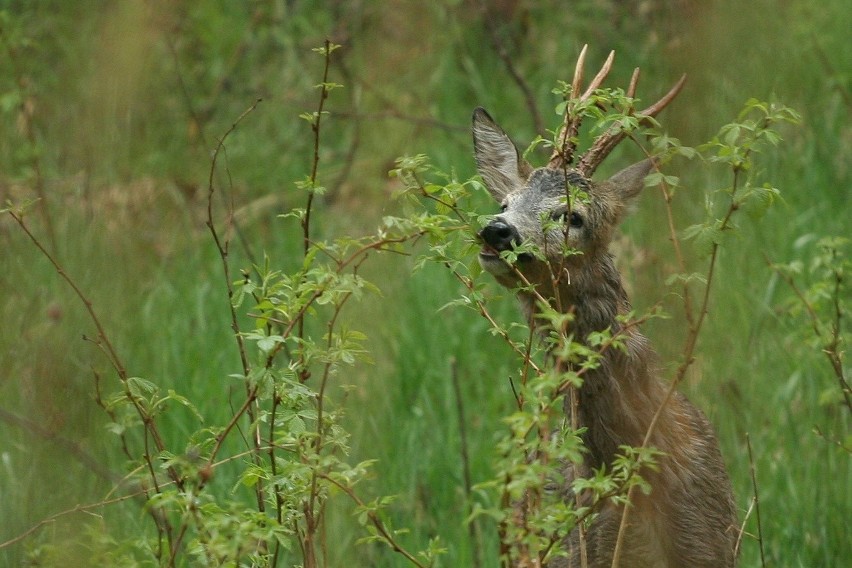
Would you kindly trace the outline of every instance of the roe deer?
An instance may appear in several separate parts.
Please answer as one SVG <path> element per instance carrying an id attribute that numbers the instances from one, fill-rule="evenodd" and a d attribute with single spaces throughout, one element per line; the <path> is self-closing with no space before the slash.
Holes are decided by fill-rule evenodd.
<path id="1" fill-rule="evenodd" d="M 641 190 L 653 164 L 649 159 L 630 166 L 603 182 L 590 181 L 595 168 L 625 135 L 616 129 L 602 135 L 571 169 L 580 119 L 568 116 L 557 139 L 560 144 L 546 167 L 534 169 L 524 161 L 508 136 L 482 108 L 473 112 L 473 133 L 477 170 L 502 210 L 481 231 L 480 264 L 504 286 L 517 289 L 524 312 L 533 325 L 537 309 L 535 298 L 541 296 L 566 313 L 573 312 L 570 332 L 577 341 L 583 341 L 589 333 L 608 329 L 623 338 L 623 347 L 604 350 L 600 366 L 584 374 L 584 381 L 576 394 L 577 423 L 586 430 L 583 436 L 587 454 L 572 476 L 589 476 L 592 469 L 609 468 L 621 445 L 641 446 L 656 413 L 662 408 L 648 443 L 664 453 L 658 458 L 659 472 L 644 470 L 640 474 L 652 486 L 649 496 L 636 492 L 620 548 L 621 568 L 663 567 L 684 568 L 734 566 L 737 520 L 731 487 L 711 424 L 682 394 L 676 392 L 666 402 L 669 386 L 659 378 L 655 352 L 635 325 L 626 325 L 617 317 L 628 313 L 631 307 L 608 247 L 614 231 Z M 585 553 L 588 567 L 611 567 L 624 508 L 611 502 L 605 502 L 585 535 Z M 581 567 L 580 537 L 576 529 L 562 544 L 567 556 L 551 561 L 550 567 Z M 613 54 L 583 95 L 579 94 L 585 48 L 577 63 L 572 97 L 587 97 L 598 88 L 608 72 Z M 511 265 L 501 253 L 522 243 L 533 244 L 546 260 L 520 250 Z M 683 78 L 664 98 L 637 117 L 655 116 L 679 93 Z M 588 199 L 567 200 L 571 186 L 587 193 Z M 638 69 L 626 94 L 632 99 L 638 76 Z M 535 286 L 535 294 L 521 284 L 525 282 Z M 573 501 L 569 486 L 563 492 Z M 575 251 L 566 256 L 564 245 Z"/>

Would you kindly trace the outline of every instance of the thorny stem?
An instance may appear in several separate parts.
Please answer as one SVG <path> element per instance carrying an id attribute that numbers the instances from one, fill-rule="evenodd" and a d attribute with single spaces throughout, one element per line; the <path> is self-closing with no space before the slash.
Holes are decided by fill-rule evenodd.
<path id="1" fill-rule="evenodd" d="M 311 124 L 311 128 L 314 135 L 313 158 L 310 177 L 310 186 L 304 215 L 301 222 L 303 233 L 303 251 L 306 256 L 311 245 L 310 234 L 310 222 L 313 198 L 314 198 L 317 178 L 318 168 L 320 160 L 319 152 L 320 144 L 320 130 L 323 113 L 324 104 L 329 95 L 328 82 L 328 76 L 332 50 L 330 41 L 326 38 L 324 46 L 325 60 L 318 109 L 315 115 L 315 119 Z"/>
<path id="2" fill-rule="evenodd" d="M 246 400 L 239 414 L 234 417 L 228 427 L 217 437 L 216 452 L 220 448 L 222 442 L 227 434 L 236 422 L 236 418 L 244 412 L 248 413 L 251 424 L 256 424 L 255 413 L 252 406 L 257 394 L 257 387 L 251 387 L 249 379 L 251 370 L 243 338 L 238 321 L 236 309 L 233 303 L 233 289 L 230 268 L 228 261 L 230 238 L 226 235 L 224 239 L 220 238 L 213 219 L 213 195 L 215 191 L 214 176 L 219 155 L 225 148 L 225 141 L 247 115 L 253 112 L 262 99 L 258 98 L 255 102 L 240 115 L 218 141 L 212 157 L 208 180 L 207 218 L 206 224 L 217 248 L 221 261 L 227 293 L 229 310 L 231 318 L 231 326 L 237 346 L 241 362 L 245 382 Z M 260 424 L 254 426 L 252 441 L 255 451 L 252 459 L 257 465 L 261 442 Z M 263 483 L 259 480 L 255 487 L 258 510 L 263 512 L 265 507 L 263 492 Z M 233 203 L 228 212 L 227 229 L 231 229 L 233 221 Z M 209 460 L 212 461 L 215 455 L 215 451 Z"/>
<path id="3" fill-rule="evenodd" d="M 569 390 L 569 400 L 571 411 L 570 419 L 572 431 L 576 432 L 580 429 L 579 418 L 579 393 L 577 388 L 573 384 Z M 578 530 L 581 568 L 587 568 L 588 562 L 586 531 L 585 523 L 581 521 L 576 524 Z M 581 495 L 575 491 L 575 506 L 578 510 L 581 506 Z M 576 468 L 576 465 L 571 466 Z"/>
<path id="4" fill-rule="evenodd" d="M 832 327 L 832 338 L 825 351 L 833 367 L 840 384 L 848 409 L 852 412 L 852 400 L 850 400 L 850 387 L 845 377 L 840 353 L 842 314 L 840 299 L 841 287 L 843 277 L 839 268 L 833 271 L 834 282 L 833 301 L 834 315 L 834 319 Z M 832 252 L 833 260 L 836 260 L 837 253 L 835 249 Z"/>
<path id="5" fill-rule="evenodd" d="M 326 38 L 324 45 L 324 51 L 325 55 L 323 77 L 320 87 L 320 94 L 318 108 L 311 123 L 311 127 L 313 134 L 313 154 L 307 199 L 304 213 L 300 221 L 303 234 L 303 256 L 307 258 L 311 245 L 311 239 L 310 235 L 312 206 L 317 187 L 317 178 L 320 159 L 319 149 L 322 119 L 325 102 L 329 95 L 328 80 L 332 48 L 331 42 Z M 311 375 L 304 365 L 304 357 L 301 353 L 299 356 L 300 382 L 306 382 Z M 304 339 L 304 312 L 301 312 L 294 321 L 297 322 L 297 334 L 300 339 Z"/>
<path id="6" fill-rule="evenodd" d="M 165 446 L 158 430 L 154 419 L 142 405 L 130 389 L 129 376 L 121 359 L 118 355 L 107 334 L 99 317 L 94 309 L 93 304 L 54 257 L 35 236 L 23 220 L 23 214 L 10 209 L 7 211 L 42 254 L 52 265 L 62 279 L 67 283 L 74 293 L 83 304 L 91 320 L 96 327 L 98 340 L 94 342 L 106 355 L 111 365 L 119 377 L 124 390 L 124 396 L 132 405 L 142 421 L 145 431 L 146 450 L 143 457 L 151 476 L 156 492 L 160 493 L 155 471 L 152 455 L 147 448 L 148 434 L 153 438 L 158 453 L 164 451 Z M 165 516 L 151 512 L 159 533 L 165 532 L 168 540 L 172 544 L 172 533 L 171 526 Z M 183 480 L 177 471 L 172 467 L 167 467 L 168 475 L 178 487 L 183 489 Z M 126 444 L 123 440 L 124 450 L 128 452 Z"/>
<path id="7" fill-rule="evenodd" d="M 30 240 L 39 250 L 42 254 L 52 265 L 59 275 L 70 287 L 83 304 L 89 316 L 96 328 L 98 336 L 98 342 L 105 348 L 105 352 L 111 364 L 122 381 L 126 381 L 129 376 L 106 333 L 100 319 L 94 310 L 93 304 L 72 279 L 54 257 L 42 244 L 29 229 L 23 219 L 23 214 L 10 209 L 8 212 L 21 228 Z"/>
<path id="8" fill-rule="evenodd" d="M 209 172 L 208 185 L 207 219 L 206 224 L 209 229 L 222 261 L 228 295 L 228 299 L 231 316 L 231 325 L 237 343 L 244 375 L 248 377 L 250 368 L 245 348 L 237 319 L 236 309 L 232 305 L 233 291 L 231 283 L 230 268 L 227 261 L 229 253 L 229 240 L 227 236 L 223 242 L 220 237 L 213 221 L 212 199 L 215 189 L 213 180 L 219 155 L 224 148 L 225 141 L 247 115 L 253 112 L 262 99 L 258 98 L 255 102 L 238 117 L 231 126 L 218 141 L 214 151 Z M 233 220 L 233 210 L 231 209 L 228 215 L 228 227 Z"/>
<path id="9" fill-rule="evenodd" d="M 534 322 L 531 322 L 527 339 L 525 343 L 525 348 L 521 380 L 521 384 L 525 387 L 529 380 L 529 372 L 531 367 L 538 372 L 540 372 L 538 368 L 531 359 L 532 348 L 535 335 L 535 327 Z M 524 400 L 522 395 L 514 394 L 520 411 L 523 408 Z"/>
<path id="10" fill-rule="evenodd" d="M 659 186 L 664 199 L 666 215 L 669 232 L 669 239 L 672 244 L 678 268 L 681 273 L 686 273 L 687 269 L 679 238 L 677 236 L 677 231 L 674 220 L 672 202 L 673 196 L 666 183 L 662 181 Z M 688 283 L 684 281 L 683 288 L 683 302 L 685 317 L 690 328 L 692 328 L 694 321 L 692 309 L 692 303 Z M 655 163 L 655 169 L 659 170 Z"/>
<path id="11" fill-rule="evenodd" d="M 249 409 L 256 399 L 259 387 L 258 385 L 251 387 L 243 404 L 233 415 L 230 421 L 220 433 L 216 437 L 216 443 L 208 459 L 208 467 L 212 466 L 216 456 L 220 450 L 222 445 L 229 434 L 237 424 L 240 419 Z M 261 448 L 254 448 L 251 452 L 259 452 Z"/>

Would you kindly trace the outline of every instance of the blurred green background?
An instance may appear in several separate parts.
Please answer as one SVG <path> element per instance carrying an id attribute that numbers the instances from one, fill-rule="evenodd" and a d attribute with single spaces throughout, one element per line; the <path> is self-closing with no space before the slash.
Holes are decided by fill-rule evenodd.
<path id="1" fill-rule="evenodd" d="M 304 202 L 292 183 L 308 174 L 313 150 L 309 125 L 297 115 L 315 109 L 323 59 L 311 50 L 327 39 L 344 46 L 333 54 L 330 79 L 345 86 L 332 92 L 322 135 L 320 178 L 328 190 L 315 211 L 318 236 L 365 233 L 395 207 L 389 197 L 399 185 L 386 174 L 400 155 L 424 153 L 440 168 L 466 178 L 474 173 L 468 122 L 472 108 L 484 105 L 521 146 L 556 124 L 556 80 L 570 80 L 577 53 L 588 42 L 590 69 L 616 50 L 609 85 L 626 85 L 634 66 L 643 68 L 639 98 L 659 97 L 685 71 L 689 80 L 683 93 L 660 117 L 668 132 L 690 146 L 707 140 L 752 97 L 783 102 L 802 113 L 802 125 L 782 129 L 784 143 L 758 162 L 784 199 L 759 221 L 747 220 L 722 254 L 697 363 L 683 389 L 715 422 L 743 516 L 753 496 L 745 434 L 754 446 L 765 553 L 770 566 L 841 566 L 852 557 L 852 458 L 832 440 L 849 435 L 850 418 L 829 393 L 837 385 L 823 355 L 807 339 L 807 328 L 777 309 L 789 293 L 765 261 L 809 260 L 817 237 L 850 233 L 852 11 L 845 0 L 665 1 L 580 0 L 573 2 L 519 0 L 207 1 L 0 1 L 0 6 L 0 202 L 42 199 L 28 211 L 27 222 L 93 301 L 130 372 L 192 398 L 208 419 L 229 415 L 230 374 L 238 370 L 218 256 L 204 224 L 210 155 L 218 139 L 256 98 L 264 99 L 228 139 L 222 198 L 234 202 L 240 233 L 233 244 L 232 267 L 248 267 L 265 253 L 285 270 L 299 262 L 300 237 L 276 215 Z M 471 566 L 473 544 L 468 535 L 451 360 L 457 360 L 474 483 L 488 478 L 500 417 L 514 403 L 508 379 L 517 369 L 510 352 L 472 311 L 438 309 L 461 293 L 457 282 L 438 266 L 411 275 L 411 260 L 378 258 L 366 271 L 384 295 L 355 305 L 348 314 L 369 337 L 374 364 L 353 370 L 346 407 L 357 459 L 379 459 L 366 495 L 399 494 L 391 509 L 395 525 L 412 529 L 402 540 L 416 550 L 438 535 L 448 550 L 444 566 Z M 95 333 L 83 307 L 7 214 L 0 224 L 0 542 L 15 537 L 54 513 L 103 499 L 124 469 L 118 441 L 104 429 L 106 418 L 94 402 L 93 374 L 115 381 L 100 350 L 80 337 Z M 148 523 L 135 503 L 65 516 L 0 551 L 0 563 L 15 567 L 50 550 L 64 551 L 63 565 L 78 565 L 109 538 L 120 540 Z M 674 267 L 661 198 L 648 194 L 623 229 L 631 241 L 621 261 L 634 303 L 641 310 L 663 298 L 676 316 L 678 301 L 663 284 Z M 329 515 L 329 566 L 398 566 L 402 561 L 380 546 L 358 544 L 350 507 L 334 506 Z M 672 170 L 685 181 L 675 210 L 681 227 L 702 218 L 705 194 L 727 181 L 698 163 L 675 163 Z M 686 325 L 675 317 L 645 326 L 665 362 L 675 360 Z M 164 426 L 171 440 L 199 427 L 190 414 L 175 412 Z M 484 565 L 496 565 L 493 527 L 481 523 Z M 602 176 L 639 156 L 626 146 L 604 163 Z M 757 541 L 746 536 L 741 565 L 760 565 Z M 518 317 L 511 297 L 493 307 L 505 323 Z M 758 531 L 752 515 L 746 530 Z"/>

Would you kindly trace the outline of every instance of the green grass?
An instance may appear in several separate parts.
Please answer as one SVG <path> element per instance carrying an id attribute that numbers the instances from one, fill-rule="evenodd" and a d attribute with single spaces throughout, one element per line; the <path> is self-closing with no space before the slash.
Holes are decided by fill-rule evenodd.
<path id="1" fill-rule="evenodd" d="M 396 184 L 385 175 L 398 155 L 427 153 L 438 166 L 465 178 L 474 172 L 467 124 L 473 106 L 485 105 L 521 145 L 534 138 L 534 127 L 521 94 L 490 46 L 480 18 L 463 4 L 371 3 L 329 11 L 296 3 L 250 10 L 204 2 L 151 15 L 114 11 L 99 17 L 106 3 L 92 2 L 9 10 L 2 29 L 15 55 L 0 62 L 0 80 L 5 97 L 0 116 L 0 199 L 33 197 L 38 187 L 32 156 L 37 156 L 62 264 L 89 297 L 130 371 L 189 397 L 208 422 L 223 421 L 239 401 L 240 387 L 227 377 L 239 369 L 219 260 L 204 224 L 210 148 L 245 108 L 264 98 L 228 141 L 227 167 L 216 180 L 246 212 L 240 224 L 255 261 L 268 252 L 274 266 L 291 269 L 299 263 L 299 232 L 275 215 L 304 201 L 291 183 L 309 173 L 312 150 L 309 125 L 296 116 L 315 107 L 322 59 L 309 51 L 329 36 L 345 44 L 332 68 L 332 80 L 346 84 L 329 98 L 319 175 L 330 191 L 317 210 L 317 235 L 362 234 L 397 207 L 387 201 Z M 686 144 L 698 144 L 732 119 L 748 97 L 778 100 L 802 112 L 802 126 L 783 128 L 785 142 L 758 162 L 784 199 L 759 221 L 744 218 L 737 236 L 723 249 L 698 362 L 684 389 L 715 423 L 743 513 L 753 496 L 746 433 L 754 450 L 767 566 L 840 566 L 852 553 L 846 528 L 852 508 L 852 459 L 813 431 L 817 427 L 834 439 L 849 436 L 850 418 L 842 407 L 819 402 L 834 380 L 824 356 L 804 341 L 808 330 L 776 309 L 790 292 L 766 266 L 764 255 L 777 262 L 809 258 L 814 249 L 799 245 L 807 235 L 848 235 L 850 130 L 849 116 L 850 10 L 839 0 L 822 3 L 817 13 L 807 2 L 724 2 L 679 9 L 652 2 L 649 10 L 589 0 L 567 11 L 558 4 L 518 8 L 504 38 L 549 127 L 555 126 L 553 85 L 569 78 L 578 47 L 589 42 L 591 65 L 618 50 L 612 81 L 623 84 L 636 64 L 643 67 L 640 97 L 658 96 L 683 70 L 689 74 L 688 88 L 660 120 Z M 439 265 L 412 274 L 412 260 L 387 254 L 365 264 L 366 273 L 384 292 L 348 308 L 347 321 L 367 333 L 374 364 L 359 366 L 339 382 L 355 386 L 346 396 L 346 423 L 352 434 L 353 460 L 378 458 L 371 481 L 358 487 L 368 496 L 397 494 L 390 511 L 394 526 L 411 529 L 400 540 L 417 550 L 437 535 L 448 549 L 443 566 L 471 566 L 456 402 L 451 377 L 453 359 L 461 387 L 474 484 L 490 477 L 500 418 L 513 403 L 508 378 L 518 372 L 510 352 L 474 311 L 440 307 L 459 295 L 461 286 Z M 111 390 L 118 386 L 106 360 L 92 341 L 95 331 L 78 300 L 6 215 L 0 218 L 0 409 L 28 422 L 0 421 L 0 542 L 18 535 L 54 513 L 103 499 L 114 485 L 80 460 L 83 453 L 113 475 L 125 472 L 118 441 L 105 430 L 107 419 L 93 401 L 93 373 Z M 42 547 L 46 564 L 81 565 L 105 534 L 119 540 L 150 528 L 136 501 L 63 517 L 0 552 L 0 565 L 19 566 L 28 551 Z M 625 266 L 635 305 L 646 308 L 668 293 L 663 284 L 673 264 L 659 195 L 647 195 L 623 230 L 648 260 Z M 378 545 L 354 544 L 361 536 L 345 500 L 337 500 L 328 519 L 329 566 L 401 566 L 402 559 Z M 682 227 L 701 217 L 705 191 L 727 181 L 696 163 L 676 163 L 674 169 L 686 182 L 675 210 Z M 667 364 L 675 359 L 685 324 L 675 317 L 645 326 Z M 166 425 L 166 438 L 179 452 L 199 423 L 189 412 L 173 409 Z M 496 564 L 494 526 L 481 522 L 484 567 Z M 37 148 L 25 136 L 28 126 L 14 101 L 35 100 L 31 126 Z M 503 298 L 493 309 L 504 323 L 519 319 L 512 298 Z M 758 542 L 746 537 L 741 565 L 760 566 Z M 604 164 L 603 175 L 637 156 L 627 147 Z M 45 244 L 49 234 L 35 207 L 27 219 Z M 234 240 L 233 270 L 251 265 L 248 253 Z M 230 491 L 236 467 L 216 474 L 216 490 Z M 180 82 L 166 42 L 174 41 L 179 54 Z M 137 34 L 133 21 L 150 16 L 152 24 Z M 109 54 L 140 66 L 119 69 Z M 754 515 L 746 529 L 757 534 Z M 676 313 L 676 297 L 666 303 Z"/>

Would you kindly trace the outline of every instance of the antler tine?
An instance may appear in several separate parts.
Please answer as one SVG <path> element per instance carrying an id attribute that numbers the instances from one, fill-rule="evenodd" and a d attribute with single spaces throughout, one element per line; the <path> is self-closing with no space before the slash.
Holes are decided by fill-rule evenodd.
<path id="1" fill-rule="evenodd" d="M 667 94 L 654 104 L 639 113 L 641 118 L 650 117 L 654 117 L 666 107 L 681 91 L 686 81 L 686 74 L 684 74 L 675 85 L 671 88 Z"/>
<path id="2" fill-rule="evenodd" d="M 581 100 L 586 100 L 592 95 L 594 91 L 598 89 L 606 78 L 611 70 L 614 61 L 615 51 L 611 51 L 603 65 L 586 90 L 582 95 Z"/>
<path id="3" fill-rule="evenodd" d="M 575 140 L 582 120 L 582 116 L 573 116 L 566 111 L 565 120 L 557 138 L 557 144 L 548 163 L 549 168 L 559 168 L 572 162 L 576 146 Z M 578 57 L 572 82 L 570 97 L 583 101 L 587 100 L 601 85 L 611 70 L 614 59 L 615 52 L 611 51 L 603 65 L 582 95 L 579 94 L 582 87 L 582 82 L 588 45 L 585 44 Z"/>
<path id="4" fill-rule="evenodd" d="M 626 95 L 629 98 L 634 98 L 635 94 L 638 84 L 640 74 L 640 70 L 637 66 L 634 70 Z"/>
<path id="5" fill-rule="evenodd" d="M 571 97 L 574 98 L 578 97 L 580 92 L 584 70 L 585 59 L 587 51 L 588 44 L 585 44 L 582 49 L 578 57 L 573 78 L 571 92 Z"/>
<path id="6" fill-rule="evenodd" d="M 615 147 L 619 143 L 624 139 L 627 133 L 616 125 L 597 139 L 592 146 L 581 158 L 576 169 L 586 177 L 590 178 L 598 166 Z M 638 114 L 641 123 L 645 123 L 647 118 L 655 117 L 660 112 L 677 96 L 682 89 L 686 79 L 685 73 L 676 84 L 658 101 Z M 639 74 L 637 69 L 634 74 L 627 92 L 631 98 L 635 90 Z"/>

